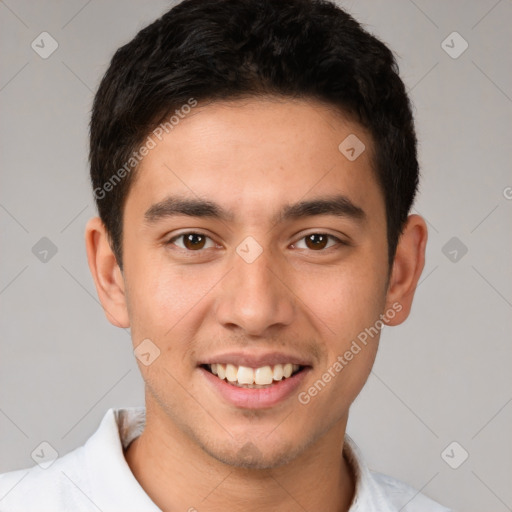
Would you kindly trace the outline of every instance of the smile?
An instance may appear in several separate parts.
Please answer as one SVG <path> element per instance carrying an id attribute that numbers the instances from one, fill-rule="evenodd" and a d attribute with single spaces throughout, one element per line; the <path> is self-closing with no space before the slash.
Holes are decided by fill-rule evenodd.
<path id="1" fill-rule="evenodd" d="M 231 364 L 212 363 L 204 365 L 203 367 L 221 380 L 238 387 L 249 388 L 266 388 L 282 380 L 287 379 L 301 371 L 302 367 L 300 365 L 289 363 L 284 364 L 266 365 L 261 367 L 255 368 L 244 366 L 238 366 Z"/>

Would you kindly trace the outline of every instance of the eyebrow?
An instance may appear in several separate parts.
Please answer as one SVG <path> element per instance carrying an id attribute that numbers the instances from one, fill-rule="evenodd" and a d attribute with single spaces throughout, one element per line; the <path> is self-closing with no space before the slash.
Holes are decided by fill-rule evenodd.
<path id="1" fill-rule="evenodd" d="M 336 195 L 297 202 L 297 203 L 284 205 L 280 211 L 272 218 L 273 223 L 282 222 L 289 220 L 322 215 L 333 215 L 339 217 L 347 218 L 361 222 L 366 219 L 366 214 L 362 208 L 354 204 L 346 195 Z M 179 215 L 194 217 L 212 218 L 224 221 L 231 221 L 234 217 L 233 213 L 211 201 L 200 199 L 192 199 L 170 196 L 150 207 L 145 213 L 144 217 L 147 224 L 154 224 L 163 219 Z"/>

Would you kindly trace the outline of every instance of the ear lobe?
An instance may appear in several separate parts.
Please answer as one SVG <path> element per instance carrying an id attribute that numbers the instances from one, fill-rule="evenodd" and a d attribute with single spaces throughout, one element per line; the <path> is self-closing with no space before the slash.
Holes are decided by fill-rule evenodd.
<path id="1" fill-rule="evenodd" d="M 425 263 L 425 252 L 428 235 L 426 223 L 420 215 L 409 215 L 398 244 L 389 282 L 386 300 L 386 311 L 392 309 L 397 313 L 391 318 L 384 318 L 386 325 L 399 325 L 407 318 L 410 312 L 415 291 Z"/>
<path id="2" fill-rule="evenodd" d="M 114 254 L 111 249 L 107 232 L 104 225 L 99 217 L 94 217 L 88 221 L 85 233 L 85 240 L 89 267 L 94 280 L 99 299 L 109 322 L 118 327 L 125 328 L 129 327 L 130 325 L 126 301 L 124 279 Z"/>

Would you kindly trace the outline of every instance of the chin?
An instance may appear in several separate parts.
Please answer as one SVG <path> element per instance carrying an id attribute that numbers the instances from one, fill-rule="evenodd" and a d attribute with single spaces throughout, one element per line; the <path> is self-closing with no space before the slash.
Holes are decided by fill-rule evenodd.
<path id="1" fill-rule="evenodd" d="M 286 464 L 290 462 L 294 459 L 303 451 L 303 447 L 290 442 L 279 446 L 270 446 L 269 441 L 264 439 L 259 442 L 248 441 L 235 447 L 222 447 L 202 446 L 203 450 L 209 455 L 219 461 L 229 466 L 239 468 L 262 470 L 273 469 Z"/>

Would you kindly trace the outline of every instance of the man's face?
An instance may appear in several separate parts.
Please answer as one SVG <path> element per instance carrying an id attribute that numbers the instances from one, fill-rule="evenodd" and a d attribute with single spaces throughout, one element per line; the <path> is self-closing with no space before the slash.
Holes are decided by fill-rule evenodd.
<path id="1" fill-rule="evenodd" d="M 228 103 L 220 102 L 196 108 L 153 148 L 142 162 L 125 204 L 123 228 L 123 274 L 134 348 L 148 338 L 161 352 L 150 365 L 139 364 L 146 386 L 146 405 L 154 428 L 182 433 L 191 443 L 217 459 L 238 466 L 275 467 L 304 453 L 328 433 L 343 433 L 350 406 L 368 377 L 377 350 L 378 334 L 348 361 L 343 357 L 361 332 L 374 325 L 385 309 L 388 269 L 384 198 L 370 165 L 371 140 L 362 127 L 323 105 L 309 101 L 273 101 L 259 98 Z M 352 162 L 337 147 L 350 134 L 355 134 L 367 149 Z M 247 382 L 273 382 L 256 387 L 242 387 L 219 377 L 226 373 Z M 298 373 L 278 379 L 289 363 L 300 366 Z M 212 374 L 210 364 L 221 365 L 220 376 Z M 340 356 L 345 361 L 341 370 L 334 364 Z M 320 379 L 316 393 L 307 392 Z"/>

